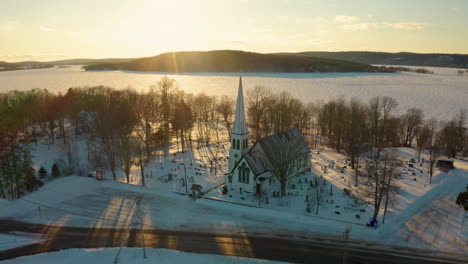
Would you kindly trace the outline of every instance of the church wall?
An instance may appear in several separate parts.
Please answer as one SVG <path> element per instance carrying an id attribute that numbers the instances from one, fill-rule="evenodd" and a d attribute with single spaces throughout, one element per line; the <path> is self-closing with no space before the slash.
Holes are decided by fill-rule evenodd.
<path id="1" fill-rule="evenodd" d="M 239 162 L 233 173 L 226 175 L 226 182 L 228 189 L 228 193 L 234 193 L 241 194 L 241 187 L 242 189 L 242 193 L 249 193 L 251 194 L 255 192 L 255 188 L 256 184 L 252 170 L 243 157 Z M 242 175 L 242 170 L 247 171 L 247 168 L 250 173 L 245 173 L 246 174 Z M 239 181 L 239 172 L 241 172 L 241 181 Z M 247 174 L 248 174 L 248 184 L 246 181 Z M 230 182 L 230 177 L 232 177 L 232 182 Z"/>

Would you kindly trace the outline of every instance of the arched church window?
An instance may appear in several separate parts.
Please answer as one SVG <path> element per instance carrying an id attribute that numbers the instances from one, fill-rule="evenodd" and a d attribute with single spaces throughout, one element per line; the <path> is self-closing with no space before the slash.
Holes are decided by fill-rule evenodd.
<path id="1" fill-rule="evenodd" d="M 237 139 L 237 148 L 239 151 L 240 147 L 240 141 L 241 140 Z"/>
<path id="2" fill-rule="evenodd" d="M 235 142 L 236 143 L 235 139 L 232 139 L 232 148 L 236 149 L 235 148 L 236 146 Z"/>
<path id="3" fill-rule="evenodd" d="M 228 178 L 229 183 L 232 183 L 232 175 L 229 175 Z"/>
<path id="4" fill-rule="evenodd" d="M 241 175 L 241 167 L 238 167 L 238 182 L 242 182 Z"/>
<path id="5" fill-rule="evenodd" d="M 241 168 L 241 179 L 244 184 L 246 181 L 246 177 L 245 173 L 246 171 L 246 167 L 245 163 L 242 163 Z"/>
<path id="6" fill-rule="evenodd" d="M 250 173 L 250 169 L 248 168 L 246 168 L 246 183 L 249 184 Z"/>

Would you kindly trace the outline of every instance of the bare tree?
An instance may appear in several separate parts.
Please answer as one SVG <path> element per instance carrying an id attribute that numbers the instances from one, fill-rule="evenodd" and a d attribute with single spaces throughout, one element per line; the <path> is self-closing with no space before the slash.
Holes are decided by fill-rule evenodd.
<path id="1" fill-rule="evenodd" d="M 417 147 L 418 151 L 418 162 L 420 162 L 420 158 L 423 148 L 427 147 L 430 140 L 431 134 L 431 129 L 430 127 L 426 122 L 418 132 L 416 136 Z"/>
<path id="2" fill-rule="evenodd" d="M 344 125 L 344 148 L 346 155 L 350 158 L 351 168 L 355 170 L 355 186 L 358 186 L 359 164 L 359 159 L 361 154 L 365 151 L 365 147 L 364 142 L 367 136 L 366 117 L 366 110 L 365 106 L 359 101 L 353 98 L 349 103 L 349 105 L 345 117 L 343 121 Z"/>
<path id="3" fill-rule="evenodd" d="M 234 113 L 234 100 L 230 97 L 226 96 L 222 96 L 216 107 L 216 111 L 221 115 L 223 121 L 229 136 L 229 139 L 231 139 L 231 126 L 232 120 Z"/>
<path id="4" fill-rule="evenodd" d="M 164 136 L 164 154 L 166 157 L 169 153 L 170 133 L 170 121 L 172 113 L 174 109 L 174 104 L 175 94 L 178 89 L 178 85 L 176 81 L 164 75 L 157 83 L 157 87 L 158 97 L 160 101 L 159 103 L 161 111 L 162 132 Z"/>
<path id="5" fill-rule="evenodd" d="M 371 99 L 369 103 L 368 110 L 371 131 L 370 136 L 370 142 L 372 147 L 377 149 L 377 157 L 381 157 L 380 156 L 381 149 L 387 147 L 387 141 L 385 135 L 385 131 L 390 127 L 389 123 L 392 119 L 392 112 L 397 108 L 398 104 L 396 100 L 392 97 L 386 96 L 381 97 L 377 96 Z"/>
<path id="6" fill-rule="evenodd" d="M 440 136 L 438 132 L 438 121 L 434 118 L 428 121 L 429 134 L 427 146 L 427 154 L 429 158 L 429 162 L 430 184 L 432 183 L 432 179 L 433 175 L 434 167 L 436 163 L 442 152 L 441 148 L 440 147 Z"/>
<path id="7" fill-rule="evenodd" d="M 265 113 L 267 105 L 267 99 L 271 96 L 271 92 L 263 86 L 258 85 L 248 91 L 247 94 L 248 102 L 247 107 L 247 111 L 249 119 L 250 126 L 255 130 L 255 134 L 254 138 L 257 140 L 263 136 L 262 129 L 262 124 L 265 120 Z"/>
<path id="8" fill-rule="evenodd" d="M 457 151 L 464 151 L 464 152 L 468 151 L 468 150 L 465 149 L 465 143 L 467 139 L 466 135 L 468 130 L 465 125 L 467 116 L 467 109 L 461 109 L 455 118 L 455 119 L 457 126 L 456 139 L 457 137 Z"/>
<path id="9" fill-rule="evenodd" d="M 139 166 L 140 170 L 142 186 L 146 186 L 145 181 L 145 170 L 144 170 L 146 162 L 148 158 L 148 156 L 144 155 L 147 153 L 144 151 L 144 147 L 141 141 L 137 141 L 139 142 L 136 142 L 135 151 L 136 156 L 135 163 Z"/>
<path id="10" fill-rule="evenodd" d="M 402 121 L 404 129 L 405 136 L 404 141 L 404 146 L 411 147 L 413 140 L 421 126 L 423 122 L 423 112 L 421 109 L 417 108 L 411 108 L 407 110 L 407 113 L 402 116 Z"/>
<path id="11" fill-rule="evenodd" d="M 314 180 L 312 190 L 311 199 L 314 204 L 315 208 L 315 214 L 318 215 L 320 206 L 322 204 L 325 194 L 326 196 L 325 184 L 324 186 L 325 179 L 321 176 L 316 175 L 315 179 Z"/>
<path id="12" fill-rule="evenodd" d="M 373 220 L 376 220 L 380 210 L 383 201 L 389 201 L 390 197 L 392 194 L 391 190 L 392 178 L 396 176 L 396 162 L 385 152 L 382 158 L 372 157 L 366 168 L 368 176 L 368 187 L 366 191 L 368 196 L 372 198 L 372 203 L 374 206 Z"/>
<path id="13" fill-rule="evenodd" d="M 213 124 L 215 116 L 216 99 L 215 97 L 206 95 L 202 93 L 194 97 L 194 111 L 193 111 L 195 118 L 195 123 L 197 128 L 197 132 L 198 140 L 204 143 L 208 146 L 211 141 L 213 129 Z"/>
<path id="14" fill-rule="evenodd" d="M 180 137 L 182 147 L 182 151 L 185 152 L 187 148 L 187 143 L 188 139 L 187 136 L 187 132 L 189 132 L 193 126 L 195 121 L 194 117 L 192 113 L 192 109 L 189 105 L 185 103 L 185 99 L 182 93 L 174 106 L 175 110 L 172 115 L 171 120 L 172 131 L 175 133 L 178 142 Z"/>
<path id="15" fill-rule="evenodd" d="M 387 177 L 388 180 L 385 189 L 385 200 L 384 211 L 382 219 L 382 223 L 385 223 L 385 217 L 387 212 L 388 206 L 389 203 L 394 201 L 395 197 L 395 196 L 398 192 L 398 187 L 393 185 L 393 179 L 396 179 L 398 176 L 398 166 L 397 155 L 391 150 L 386 150 L 385 153 L 385 161 L 387 164 L 387 173 L 389 174 Z"/>
<path id="16" fill-rule="evenodd" d="M 264 149 L 264 154 L 269 162 L 270 170 L 273 176 L 277 179 L 280 184 L 281 188 L 281 197 L 286 196 L 286 187 L 287 183 L 294 177 L 297 169 L 297 162 L 306 155 L 301 145 L 302 137 L 291 137 L 290 139 L 286 132 L 282 132 L 275 135 L 273 139 L 274 140 L 274 144 L 268 146 L 268 149 Z"/>
<path id="17" fill-rule="evenodd" d="M 137 121 L 135 114 L 131 108 L 129 100 L 124 91 L 110 91 L 102 88 L 102 94 L 98 96 L 97 101 L 96 109 L 89 113 L 91 117 L 87 120 L 90 127 L 99 140 L 97 140 L 105 154 L 114 179 L 116 181 L 116 171 L 118 159 L 118 147 L 119 139 L 131 133 Z"/>
<path id="18" fill-rule="evenodd" d="M 153 147 L 152 136 L 154 128 L 161 117 L 161 112 L 157 110 L 159 101 L 158 94 L 153 86 L 147 93 L 137 93 L 135 92 L 132 96 L 133 98 L 131 106 L 138 120 L 136 130 L 138 137 L 139 135 L 140 140 L 144 142 L 145 156 L 150 157 L 152 153 L 151 149 L 152 145 Z"/>
<path id="19" fill-rule="evenodd" d="M 119 140 L 119 150 L 118 150 L 120 165 L 122 170 L 125 174 L 127 183 L 130 183 L 130 173 L 131 169 L 135 163 L 135 152 L 136 148 L 134 140 L 128 136 L 126 136 Z"/>
<path id="20" fill-rule="evenodd" d="M 378 157 L 380 156 L 380 152 L 382 148 L 387 147 L 387 145 L 385 141 L 385 137 L 382 136 L 385 131 L 390 127 L 388 123 L 391 118 L 391 115 L 393 111 L 397 108 L 398 104 L 398 102 L 392 97 L 387 96 L 383 96 L 382 99 L 381 103 L 382 107 L 381 112 L 382 110 L 382 118 L 380 126 L 381 135 L 379 139 L 377 147 L 378 147 L 378 151 L 377 155 Z"/>

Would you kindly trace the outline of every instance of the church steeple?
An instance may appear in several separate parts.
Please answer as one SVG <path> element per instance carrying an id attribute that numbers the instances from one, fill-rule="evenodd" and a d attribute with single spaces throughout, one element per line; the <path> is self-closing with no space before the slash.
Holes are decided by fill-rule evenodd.
<path id="1" fill-rule="evenodd" d="M 245 152 L 248 150 L 249 133 L 246 121 L 244 102 L 243 93 L 242 78 L 240 77 L 239 81 L 238 94 L 237 98 L 235 118 L 233 126 L 231 133 L 231 146 L 230 150 L 229 171 L 232 171 L 237 163 Z"/>
<path id="2" fill-rule="evenodd" d="M 235 118 L 233 127 L 232 132 L 232 134 L 236 134 L 240 135 L 247 134 L 248 132 L 245 115 L 244 101 L 243 94 L 242 77 L 240 77 L 239 82 L 237 101 L 236 108 Z"/>

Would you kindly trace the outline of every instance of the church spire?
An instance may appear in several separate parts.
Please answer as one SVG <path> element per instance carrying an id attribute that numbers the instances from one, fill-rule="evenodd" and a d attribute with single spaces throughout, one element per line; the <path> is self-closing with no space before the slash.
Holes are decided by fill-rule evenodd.
<path id="1" fill-rule="evenodd" d="M 244 134 L 248 134 L 248 128 L 246 122 L 245 114 L 244 101 L 243 94 L 242 77 L 240 77 L 239 82 L 238 93 L 236 109 L 234 125 L 233 124 L 232 134 L 242 135 Z"/>

